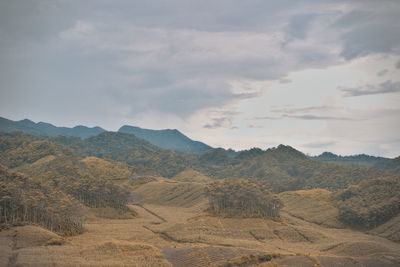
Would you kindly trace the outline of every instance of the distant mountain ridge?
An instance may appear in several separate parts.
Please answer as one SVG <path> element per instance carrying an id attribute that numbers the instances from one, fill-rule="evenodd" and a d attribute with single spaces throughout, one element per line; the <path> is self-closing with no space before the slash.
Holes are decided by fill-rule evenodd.
<path id="1" fill-rule="evenodd" d="M 65 136 L 73 136 L 82 138 L 86 138 L 97 135 L 102 132 L 105 132 L 105 130 L 99 127 L 94 127 L 92 128 L 84 126 L 76 126 L 72 128 L 64 127 L 58 127 L 53 125 L 49 123 L 41 122 L 36 123 L 30 120 L 26 119 L 18 121 L 14 121 L 0 117 L 0 131 L 9 132 L 15 131 L 19 131 L 35 135 L 46 136 L 56 136 L 60 135 Z"/>
<path id="2" fill-rule="evenodd" d="M 186 136 L 176 129 L 153 130 L 132 126 L 124 125 L 117 131 L 121 133 L 132 134 L 139 138 L 143 139 L 156 146 L 166 149 L 170 149 L 178 152 L 182 152 L 194 154 L 200 154 L 212 151 L 214 148 L 198 141 L 193 140 Z M 68 136 L 79 137 L 85 139 L 107 131 L 100 127 L 96 127 L 76 126 L 72 128 L 55 126 L 49 123 L 41 122 L 36 123 L 30 120 L 26 119 L 18 121 L 14 121 L 0 117 L 0 131 L 7 132 L 19 131 L 30 134 L 49 137 L 56 136 Z M 232 151 L 228 150 L 227 153 L 232 153 Z"/>
<path id="3" fill-rule="evenodd" d="M 395 159 L 381 157 L 377 157 L 364 154 L 355 155 L 349 156 L 342 156 L 329 152 L 325 152 L 317 156 L 311 157 L 313 159 L 318 161 L 330 163 L 347 166 L 355 167 L 374 168 L 389 171 L 400 174 L 400 157 L 394 158 Z"/>
<path id="4" fill-rule="evenodd" d="M 130 134 L 144 140 L 157 147 L 190 154 L 199 155 L 206 153 L 201 160 L 210 161 L 216 160 L 229 162 L 228 157 L 237 157 L 240 159 L 249 159 L 273 152 L 276 150 L 286 153 L 278 153 L 286 156 L 282 157 L 306 157 L 317 161 L 353 167 L 374 168 L 392 172 L 400 174 L 400 156 L 394 159 L 381 157 L 370 156 L 365 154 L 349 156 L 342 156 L 334 154 L 330 152 L 325 152 L 317 156 L 308 156 L 288 146 L 280 146 L 276 148 L 271 148 L 264 151 L 259 148 L 255 148 L 237 152 L 230 149 L 226 150 L 221 148 L 216 149 L 204 143 L 190 139 L 179 131 L 175 129 L 153 130 L 133 126 L 125 125 L 118 130 L 119 133 Z M 45 137 L 63 136 L 70 137 L 77 137 L 85 139 L 96 136 L 107 131 L 100 127 L 96 127 L 76 126 L 72 128 L 55 126 L 49 123 L 41 122 L 36 123 L 27 119 L 15 121 L 0 117 L 0 132 L 7 132 L 20 131 L 29 134 Z"/>
<path id="5" fill-rule="evenodd" d="M 165 149 L 169 149 L 174 150 L 180 152 L 186 152 L 196 154 L 203 154 L 201 153 L 212 151 L 213 149 L 212 147 L 198 141 L 195 141 L 189 138 L 176 129 L 154 130 L 145 129 L 138 127 L 123 125 L 117 132 L 132 134 L 149 142 L 152 144 Z"/>

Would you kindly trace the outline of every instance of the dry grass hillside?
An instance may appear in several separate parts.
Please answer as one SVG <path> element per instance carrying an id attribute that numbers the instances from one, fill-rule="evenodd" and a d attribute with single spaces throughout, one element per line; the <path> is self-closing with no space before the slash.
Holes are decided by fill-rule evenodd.
<path id="1" fill-rule="evenodd" d="M 400 215 L 398 215 L 385 223 L 368 232 L 368 233 L 380 236 L 396 242 L 400 243 Z"/>
<path id="2" fill-rule="evenodd" d="M 80 161 L 85 164 L 89 172 L 93 175 L 97 177 L 110 179 L 117 180 L 124 180 L 128 179 L 133 176 L 133 169 L 130 169 L 126 164 L 118 162 L 114 162 L 112 163 L 108 161 L 95 157 L 87 157 Z"/>
<path id="3" fill-rule="evenodd" d="M 253 266 L 400 266 L 400 244 L 394 242 L 382 237 L 348 229 L 334 223 L 335 211 L 329 200 L 329 192 L 316 190 L 285 193 L 278 195 L 286 206 L 281 212 L 281 218 L 273 220 L 268 218 L 232 218 L 212 216 L 205 211 L 208 202 L 203 183 L 183 182 L 159 178 L 137 186 L 131 193 L 138 197 L 129 207 L 136 212 L 136 217 L 115 219 L 96 216 L 95 209 L 90 209 L 82 234 L 70 237 L 62 237 L 36 226 L 11 227 L 0 232 L 0 266 L 8 266 Z"/>
<path id="4" fill-rule="evenodd" d="M 205 185 L 200 183 L 183 182 L 179 182 L 171 180 L 165 179 L 159 179 L 159 180 L 147 183 L 134 190 L 134 193 L 141 195 L 145 197 L 144 203 L 151 204 L 155 204 L 169 206 L 187 207 L 191 207 L 204 204 L 207 200 L 207 199 L 204 193 Z"/>
<path id="5" fill-rule="evenodd" d="M 325 189 L 314 189 L 312 190 L 305 190 L 291 191 L 280 193 L 279 196 L 284 203 L 284 207 L 283 210 L 292 216 L 299 218 L 303 220 L 327 227 L 342 228 L 345 226 L 338 220 L 338 216 L 339 212 L 338 210 L 331 201 L 331 192 Z"/>
<path id="6" fill-rule="evenodd" d="M 183 171 L 172 177 L 172 179 L 183 182 L 193 182 L 204 183 L 208 183 L 212 182 L 212 179 L 199 172 L 192 169 L 187 169 Z"/>

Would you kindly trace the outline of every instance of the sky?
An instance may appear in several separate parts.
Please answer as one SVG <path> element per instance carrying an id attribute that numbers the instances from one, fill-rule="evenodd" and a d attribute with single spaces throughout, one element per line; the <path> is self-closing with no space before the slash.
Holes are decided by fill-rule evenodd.
<path id="1" fill-rule="evenodd" d="M 28 119 L 71 127 L 76 125 L 97 126 L 113 131 L 126 124 L 153 129 L 176 128 L 191 138 L 216 147 L 232 148 L 238 150 L 259 147 L 264 149 L 281 144 L 290 145 L 312 156 L 327 151 L 343 155 L 366 154 L 393 157 L 400 156 L 400 2 L 396 0 L 245 0 L 196 1 L 192 0 L 86 0 L 5 0 L 0 2 L 0 116 L 14 120 Z"/>

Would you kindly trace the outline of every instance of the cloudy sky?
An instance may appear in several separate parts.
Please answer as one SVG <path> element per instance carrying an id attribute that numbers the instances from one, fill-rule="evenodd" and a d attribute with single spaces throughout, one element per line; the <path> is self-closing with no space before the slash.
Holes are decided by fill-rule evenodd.
<path id="1" fill-rule="evenodd" d="M 219 147 L 242 149 L 254 147 L 269 148 L 283 142 L 311 155 L 329 151 L 344 155 L 364 153 L 392 157 L 400 155 L 400 2 L 396 0 L 290 0 L 213 0 L 148 0 L 144 1 L 104 0 L 5 0 L 0 2 L 0 116 L 15 120 L 27 118 L 37 122 L 44 121 L 60 126 L 88 125 L 114 130 L 125 124 L 154 129 L 176 128 L 192 138 Z"/>

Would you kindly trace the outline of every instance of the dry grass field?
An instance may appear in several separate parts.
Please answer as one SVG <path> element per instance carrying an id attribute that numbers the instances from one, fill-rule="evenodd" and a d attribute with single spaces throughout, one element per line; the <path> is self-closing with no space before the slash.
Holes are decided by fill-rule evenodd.
<path id="1" fill-rule="evenodd" d="M 397 216 L 393 218 L 387 222 L 370 231 L 369 233 L 381 236 L 396 242 L 400 242 L 400 215 L 397 215 Z"/>
<path id="2" fill-rule="evenodd" d="M 344 226 L 337 218 L 339 212 L 337 208 L 330 202 L 330 191 L 323 189 L 315 189 L 311 190 L 306 190 L 290 191 L 284 192 L 279 195 L 284 202 L 285 206 L 284 205 L 283 211 L 293 216 L 309 222 L 328 227 L 343 228 Z"/>
<path id="3" fill-rule="evenodd" d="M 136 187 L 132 193 L 142 197 L 129 206 L 132 211 L 125 214 L 119 214 L 112 210 L 92 209 L 88 211 L 84 234 L 70 237 L 62 237 L 36 226 L 18 226 L 0 231 L 0 266 L 7 266 L 400 266 L 400 244 L 384 238 L 398 227 L 398 217 L 368 233 L 348 229 L 336 220 L 337 211 L 329 201 L 329 192 L 324 190 L 298 191 L 279 194 L 286 207 L 282 211 L 280 220 L 256 218 L 227 218 L 211 216 L 206 211 L 208 201 L 204 193 L 204 183 L 192 182 L 184 182 L 159 178 Z"/>
<path id="4" fill-rule="evenodd" d="M 187 169 L 183 171 L 172 177 L 172 179 L 183 182 L 190 182 L 207 183 L 212 182 L 212 179 L 211 179 L 203 174 L 194 170 L 190 169 Z"/>

